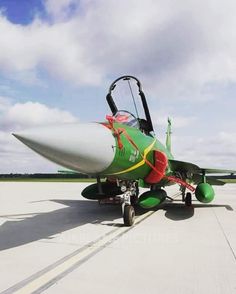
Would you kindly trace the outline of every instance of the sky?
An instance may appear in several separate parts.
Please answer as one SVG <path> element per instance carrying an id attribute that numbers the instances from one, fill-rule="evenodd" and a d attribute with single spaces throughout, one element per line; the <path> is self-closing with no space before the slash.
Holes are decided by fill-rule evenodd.
<path id="1" fill-rule="evenodd" d="M 213 167 L 235 169 L 236 165 L 236 22 L 235 14 L 236 4 L 234 0 L 198 0 L 118 0 L 0 0 L 0 169 L 0 173 L 17 173 L 56 172 L 59 167 L 36 154 L 14 138 L 10 133 L 40 125 L 77 122 L 102 121 L 109 112 L 105 99 L 109 86 L 113 80 L 122 75 L 129 74 L 136 76 L 141 80 L 149 105 L 157 136 L 164 142 L 167 117 L 172 117 L 173 131 L 172 150 L 176 159 L 193 162 L 202 167 Z"/>

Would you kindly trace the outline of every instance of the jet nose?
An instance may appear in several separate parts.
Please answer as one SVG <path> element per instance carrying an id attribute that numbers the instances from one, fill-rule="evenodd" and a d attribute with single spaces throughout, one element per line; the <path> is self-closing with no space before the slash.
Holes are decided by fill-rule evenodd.
<path id="1" fill-rule="evenodd" d="M 18 139 L 30 148 L 41 155 L 54 162 L 67 168 L 88 174 L 93 174 L 100 173 L 106 169 L 112 162 L 114 158 L 114 150 L 115 140 L 110 130 L 102 125 L 97 123 L 81 124 L 68 124 L 46 127 L 42 127 L 24 131 L 18 134 L 12 134 Z"/>

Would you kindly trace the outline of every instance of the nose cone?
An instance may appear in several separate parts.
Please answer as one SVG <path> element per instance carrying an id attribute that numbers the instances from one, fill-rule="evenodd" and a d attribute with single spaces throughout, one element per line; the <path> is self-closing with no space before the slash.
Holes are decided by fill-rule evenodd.
<path id="1" fill-rule="evenodd" d="M 98 123 L 80 124 L 64 124 L 60 125 L 33 129 L 17 134 L 12 134 L 18 139 L 30 148 L 41 155 L 54 162 L 67 168 L 88 174 L 92 174 L 99 173 L 106 169 L 112 162 L 114 158 L 114 150 L 115 140 L 110 130 Z"/>

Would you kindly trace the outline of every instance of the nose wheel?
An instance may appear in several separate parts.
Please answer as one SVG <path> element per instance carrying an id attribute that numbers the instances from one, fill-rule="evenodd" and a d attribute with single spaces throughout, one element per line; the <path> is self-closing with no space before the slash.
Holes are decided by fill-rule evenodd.
<path id="1" fill-rule="evenodd" d="M 125 205 L 124 208 L 123 215 L 124 225 L 127 226 L 132 226 L 134 224 L 135 216 L 135 211 L 133 206 L 131 205 Z"/>
<path id="2" fill-rule="evenodd" d="M 131 196 L 129 192 L 127 193 L 125 193 L 124 196 L 122 206 L 122 212 L 124 224 L 126 226 L 132 226 L 134 224 L 135 218 L 135 211 L 133 206 L 131 202 Z"/>

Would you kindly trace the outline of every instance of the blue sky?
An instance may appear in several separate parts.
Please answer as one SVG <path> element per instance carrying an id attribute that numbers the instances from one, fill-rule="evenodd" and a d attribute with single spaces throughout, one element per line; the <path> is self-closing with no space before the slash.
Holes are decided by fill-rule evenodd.
<path id="1" fill-rule="evenodd" d="M 134 0 L 99 0 L 95 1 L 83 0 L 17 0 L 0 0 L 0 144 L 1 172 L 39 172 L 56 171 L 57 167 L 35 154 L 13 138 L 11 132 L 36 125 L 62 122 L 103 120 L 108 111 L 105 98 L 109 86 L 113 79 L 125 74 L 135 75 L 141 80 L 149 102 L 157 134 L 163 141 L 167 117 L 171 116 L 173 120 L 173 151 L 178 159 L 192 161 L 204 166 L 236 168 L 236 118 L 235 114 L 236 100 L 236 39 L 235 1 L 228 0 L 223 3 L 219 0 L 194 1 Z"/>
<path id="2" fill-rule="evenodd" d="M 45 15 L 45 11 L 44 6 L 42 1 L 36 0 L 6 0 L 1 0 L 0 2 L 0 6 L 3 10 L 9 21 L 16 24 L 21 24 L 26 25 L 32 22 L 34 18 L 36 13 L 38 13 L 42 16 Z"/>

